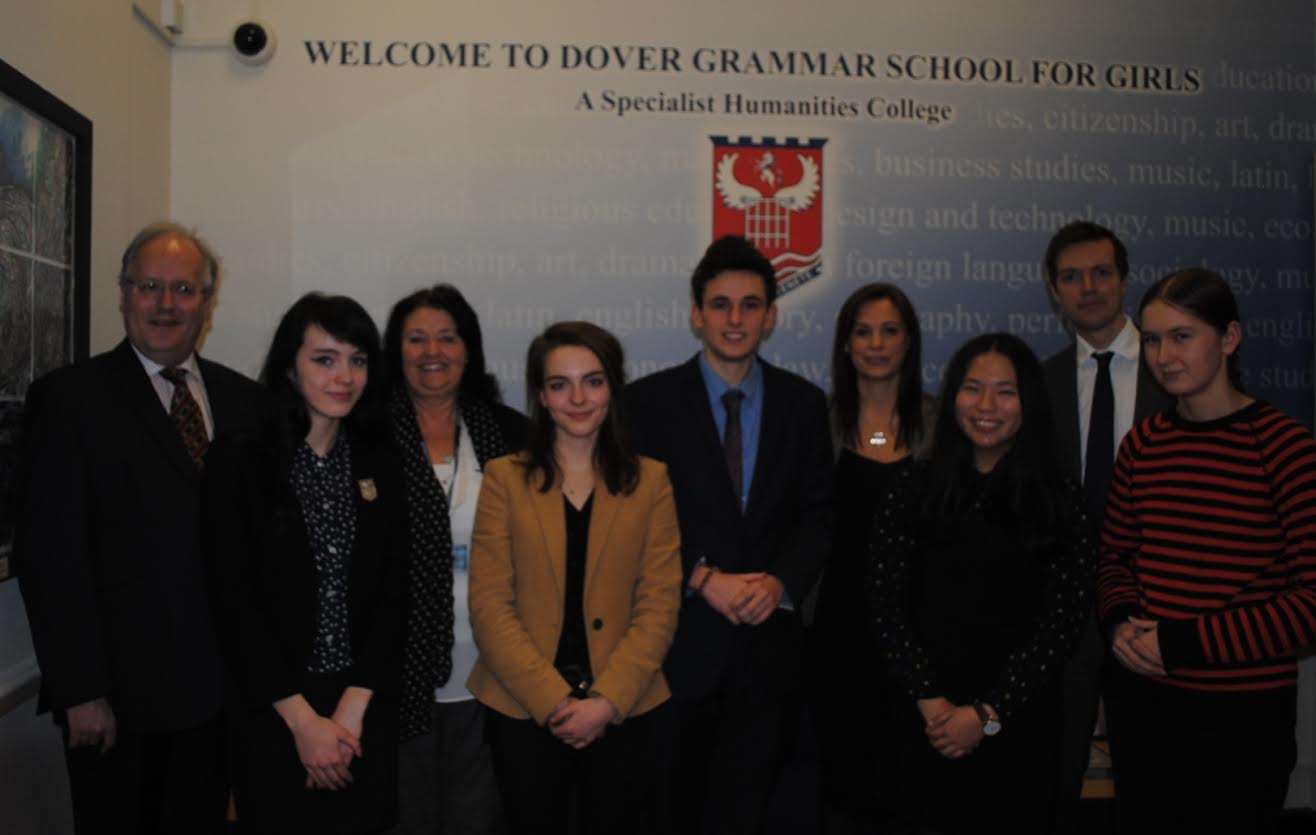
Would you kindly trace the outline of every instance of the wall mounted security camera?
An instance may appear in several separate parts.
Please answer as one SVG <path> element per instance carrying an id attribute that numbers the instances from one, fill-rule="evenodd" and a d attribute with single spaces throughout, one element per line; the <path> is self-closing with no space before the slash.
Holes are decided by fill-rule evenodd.
<path id="1" fill-rule="evenodd" d="M 277 45 L 277 39 L 273 31 L 264 23 L 254 20 L 247 20 L 235 27 L 232 37 L 232 43 L 239 61 L 252 66 L 266 64 L 275 52 Z"/>

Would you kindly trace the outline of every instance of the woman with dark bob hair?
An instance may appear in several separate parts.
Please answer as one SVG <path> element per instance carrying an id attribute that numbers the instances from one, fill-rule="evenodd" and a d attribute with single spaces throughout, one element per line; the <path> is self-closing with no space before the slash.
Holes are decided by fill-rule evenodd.
<path id="1" fill-rule="evenodd" d="M 823 574 L 811 636 L 811 662 L 820 673 L 853 666 L 853 637 L 868 632 L 869 617 L 865 580 L 868 569 L 868 547 L 878 503 L 897 474 L 911 465 L 915 453 L 921 451 L 935 404 L 922 390 L 921 334 L 917 316 L 907 296 L 894 284 L 874 283 L 860 287 L 845 300 L 838 315 L 831 356 L 831 418 L 838 455 L 835 470 L 836 519 L 833 549 Z M 816 690 L 815 717 L 819 735 L 823 828 L 828 834 L 879 830 L 890 795 L 873 787 L 890 785 L 898 765 L 887 743 L 890 705 L 882 698 L 890 689 L 879 667 L 857 670 L 848 687 Z"/>
<path id="2" fill-rule="evenodd" d="M 879 652 L 897 689 L 892 698 L 901 768 L 895 788 L 904 825 L 916 832 L 1045 832 L 1057 759 L 1059 674 L 1078 639 L 1089 603 L 1096 549 L 1077 486 L 1068 480 L 1057 457 L 1049 403 L 1040 365 L 1030 349 L 1015 336 L 999 333 L 978 336 L 956 352 L 947 369 L 929 460 L 902 473 L 880 504 L 872 547 L 872 612 Z"/>
<path id="3" fill-rule="evenodd" d="M 487 708 L 487 731 L 512 833 L 564 833 L 574 805 L 587 833 L 648 832 L 660 814 L 659 715 L 670 694 L 660 666 L 674 636 L 680 599 L 679 533 L 672 490 L 663 465 L 633 452 L 620 395 L 625 382 L 622 347 L 609 332 L 585 321 L 554 324 L 532 342 L 527 357 L 527 399 L 531 414 L 527 450 L 488 464 L 477 511 L 471 566 L 470 609 L 479 658 L 468 684 Z"/>
<path id="4" fill-rule="evenodd" d="M 275 422 L 263 433 L 216 440 L 207 457 L 203 507 L 203 543 L 215 583 L 223 649 L 230 669 L 229 715 L 235 734 L 234 792 L 243 832 L 379 832 L 396 819 L 396 696 L 406 596 L 401 482 L 390 446 L 373 423 L 383 374 L 378 332 L 366 311 L 350 298 L 312 293 L 299 299 L 280 321 L 260 376 L 279 408 Z"/>
<path id="5" fill-rule="evenodd" d="M 498 383 L 487 371 L 478 316 L 455 286 L 441 284 L 412 293 L 392 307 L 384 336 L 388 423 L 402 463 L 409 549 L 409 586 L 414 599 L 405 640 L 401 702 L 400 791 L 401 805 L 398 835 L 433 835 L 440 832 L 496 833 L 501 825 L 501 810 L 487 745 L 483 741 L 484 711 L 465 685 L 477 657 L 467 605 L 470 548 L 477 502 L 486 462 L 523 447 L 526 423 L 523 415 L 501 404 Z"/>
<path id="6" fill-rule="evenodd" d="M 1239 358 L 1243 332 L 1238 306 L 1226 281 L 1212 271 L 1195 267 L 1167 275 L 1149 289 L 1139 305 L 1143 356 L 1152 374 L 1175 400 L 1174 407 L 1135 425 L 1119 447 L 1104 524 L 1098 614 L 1114 657 L 1105 694 L 1115 775 L 1117 824 L 1122 832 L 1271 832 L 1283 806 L 1296 756 L 1297 659 L 1316 643 L 1316 445 L 1308 428 L 1243 390 Z"/>

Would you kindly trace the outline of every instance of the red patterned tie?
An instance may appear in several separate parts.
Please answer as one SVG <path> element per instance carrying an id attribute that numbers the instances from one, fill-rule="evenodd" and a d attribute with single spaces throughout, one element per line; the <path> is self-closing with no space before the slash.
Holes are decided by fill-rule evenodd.
<path id="1" fill-rule="evenodd" d="M 199 405 L 192 395 L 187 384 L 187 370 L 180 368 L 163 368 L 159 374 L 174 386 L 170 407 L 170 415 L 177 427 L 186 449 L 198 468 L 202 467 L 205 453 L 209 443 L 203 416 Z"/>

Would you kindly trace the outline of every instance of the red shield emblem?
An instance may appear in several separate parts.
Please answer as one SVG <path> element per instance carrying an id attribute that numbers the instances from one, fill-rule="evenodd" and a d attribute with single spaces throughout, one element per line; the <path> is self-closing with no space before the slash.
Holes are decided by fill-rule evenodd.
<path id="1" fill-rule="evenodd" d="M 779 294 L 783 294 L 822 274 L 823 150 L 826 139 L 813 138 L 806 142 L 796 139 L 776 140 L 768 137 L 757 143 L 745 136 L 734 141 L 724 136 L 713 136 L 713 239 L 730 234 L 743 235 L 769 259 L 775 268 Z"/>

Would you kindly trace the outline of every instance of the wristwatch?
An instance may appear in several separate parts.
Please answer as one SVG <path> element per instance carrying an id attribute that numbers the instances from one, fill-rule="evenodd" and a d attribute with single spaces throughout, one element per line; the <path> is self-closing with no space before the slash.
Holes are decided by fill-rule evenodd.
<path id="1" fill-rule="evenodd" d="M 1002 725 L 998 718 L 993 717 L 992 712 L 989 712 L 986 706 L 980 703 L 975 703 L 973 707 L 982 724 L 982 729 L 984 734 L 989 737 L 997 735 L 1001 731 Z"/>

